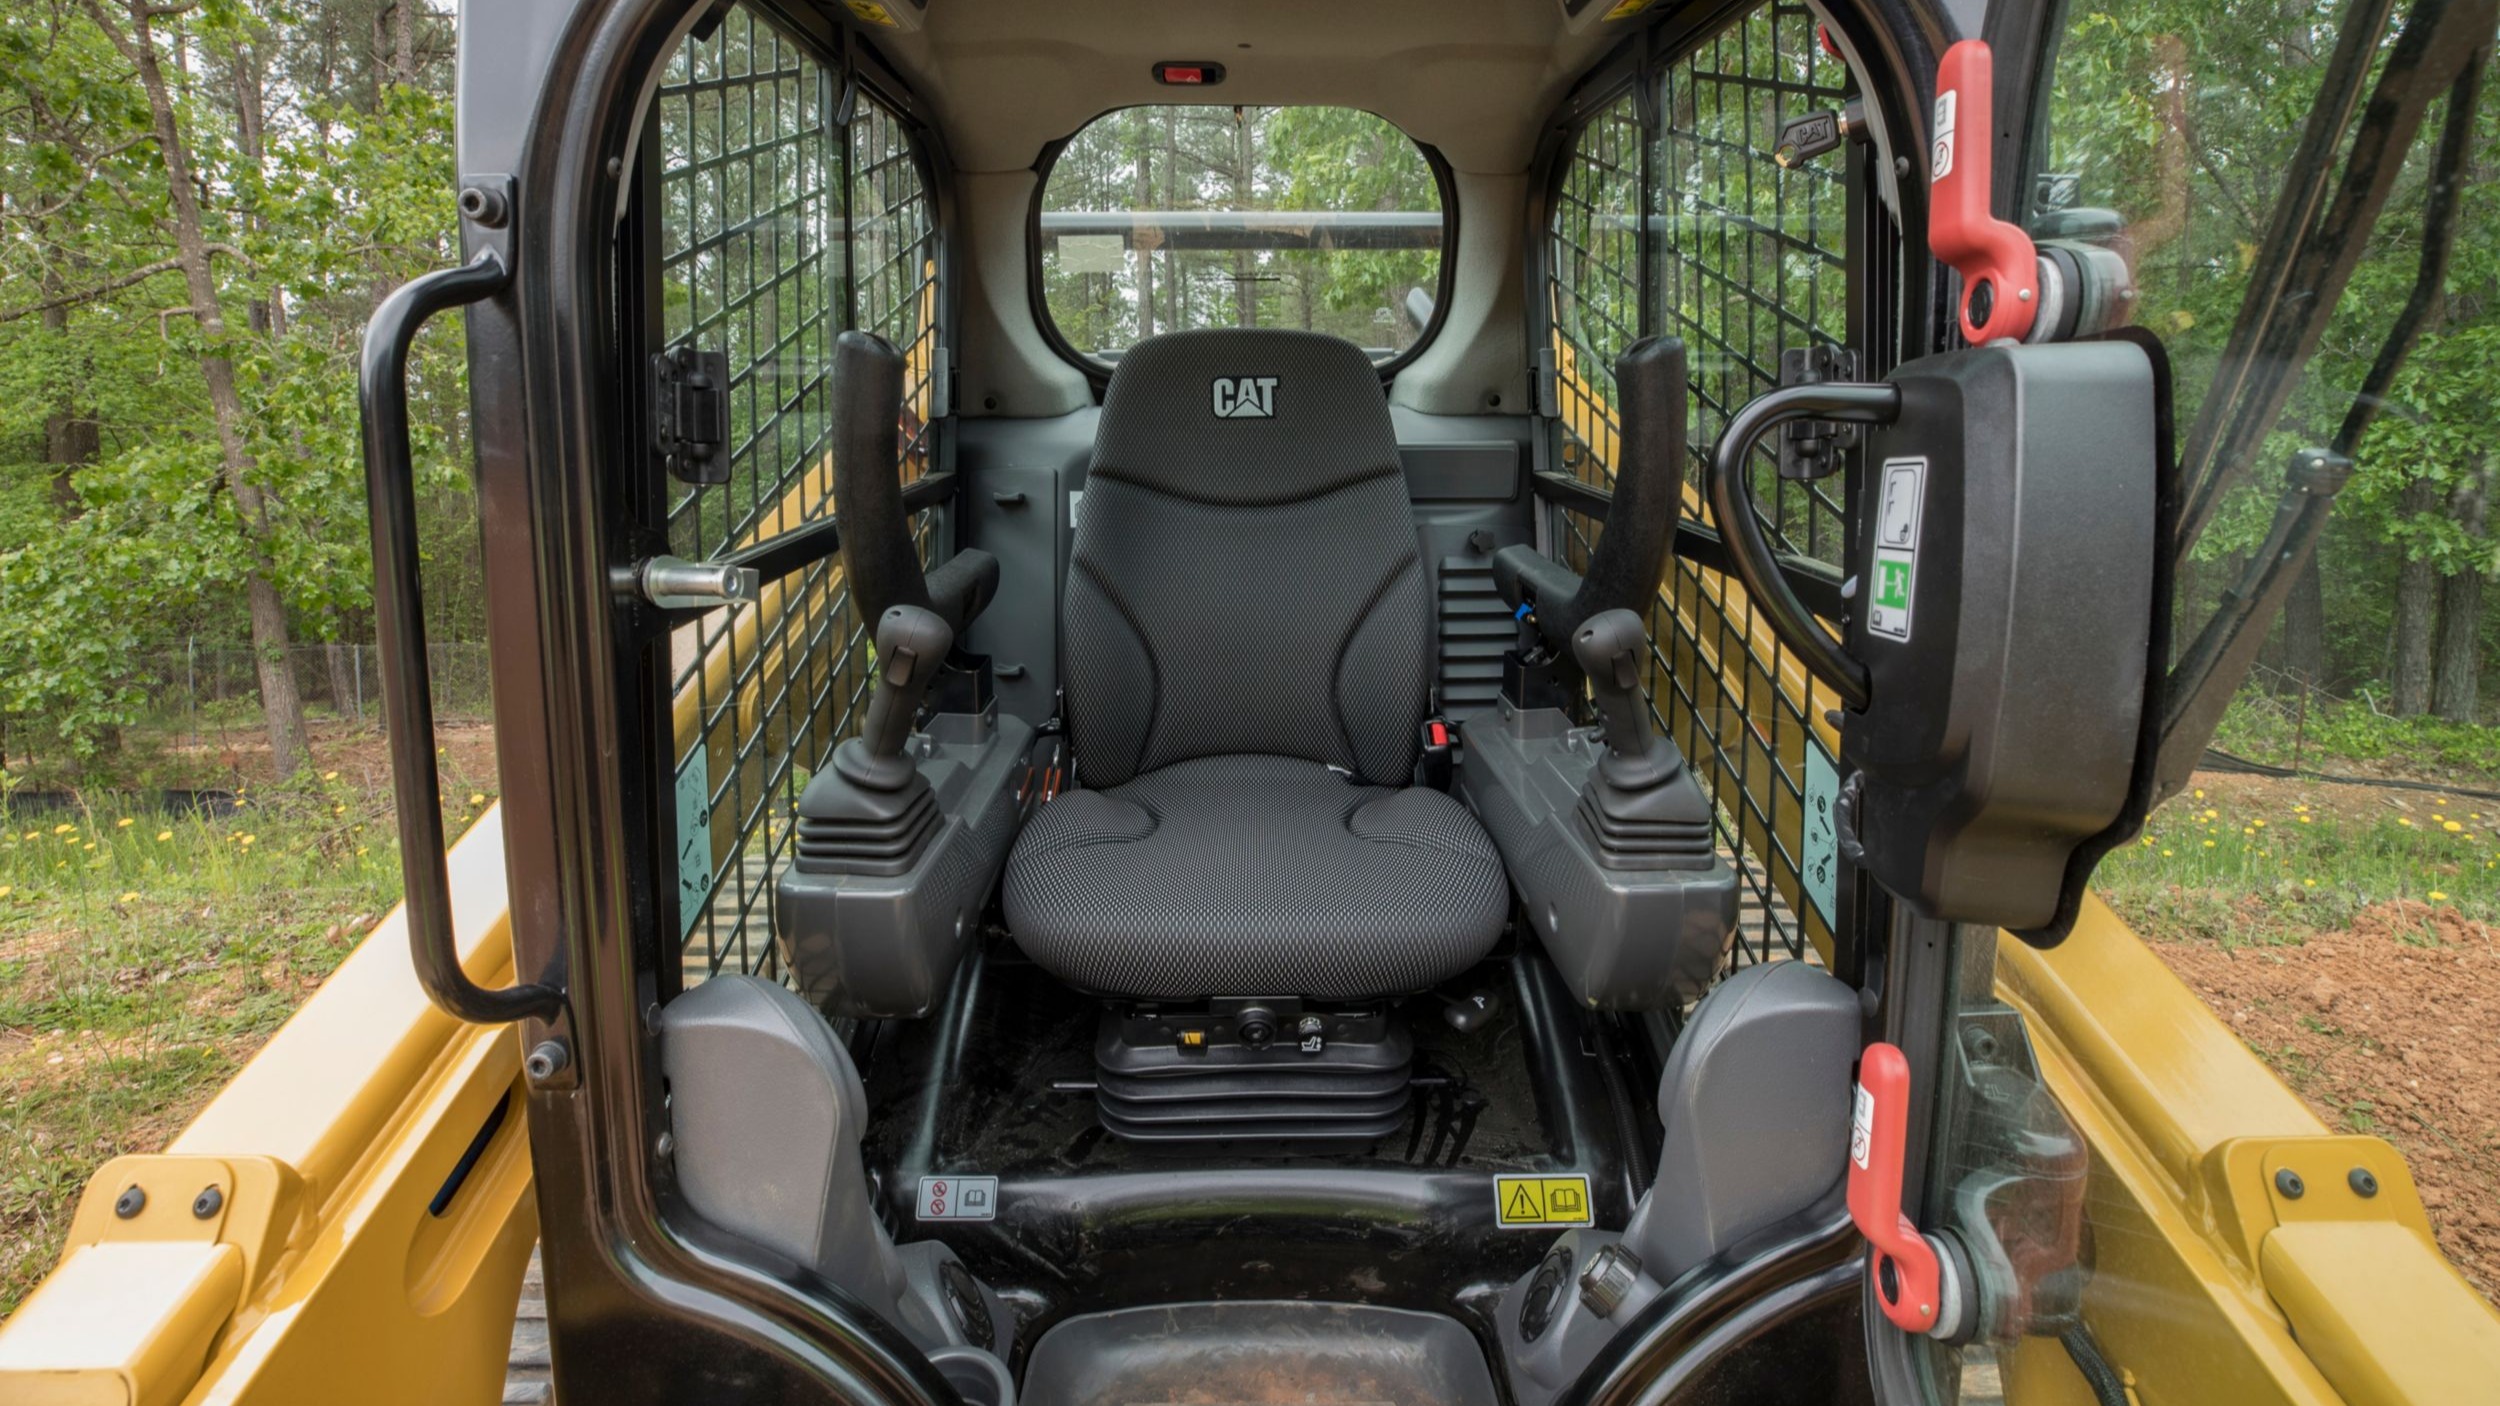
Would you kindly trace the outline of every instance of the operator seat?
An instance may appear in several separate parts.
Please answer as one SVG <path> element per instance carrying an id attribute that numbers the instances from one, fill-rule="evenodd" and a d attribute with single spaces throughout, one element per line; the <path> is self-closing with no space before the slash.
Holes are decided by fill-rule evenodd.
<path id="1" fill-rule="evenodd" d="M 1032 960 L 1075 986 L 1102 994 L 1168 1000 L 1223 996 L 1371 997 L 1422 990 L 1476 965 L 1498 939 L 1511 899 L 1497 850 L 1470 810 L 1445 792 L 1411 785 L 1433 665 L 1430 601 L 1393 429 L 1376 367 L 1349 342 L 1286 330 L 1203 330 L 1148 338 L 1123 355 L 1106 392 L 1062 600 L 1063 691 L 1078 785 L 1039 808 L 1006 863 L 1001 901 L 1014 937 Z"/>

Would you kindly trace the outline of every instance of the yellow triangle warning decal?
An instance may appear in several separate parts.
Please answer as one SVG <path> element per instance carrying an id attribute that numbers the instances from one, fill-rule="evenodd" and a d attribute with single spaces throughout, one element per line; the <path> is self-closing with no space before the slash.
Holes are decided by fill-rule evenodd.
<path id="1" fill-rule="evenodd" d="M 1500 1218 L 1503 1223 L 1535 1223 L 1544 1220 L 1544 1209 L 1542 1200 L 1537 1193 L 1538 1189 L 1533 1181 L 1523 1179 L 1513 1184 L 1503 1199 Z"/>
<path id="2" fill-rule="evenodd" d="M 1526 1228 L 1593 1225 L 1588 1178 L 1580 1175 L 1557 1177 L 1497 1175 L 1495 1199 L 1498 1226 Z"/>

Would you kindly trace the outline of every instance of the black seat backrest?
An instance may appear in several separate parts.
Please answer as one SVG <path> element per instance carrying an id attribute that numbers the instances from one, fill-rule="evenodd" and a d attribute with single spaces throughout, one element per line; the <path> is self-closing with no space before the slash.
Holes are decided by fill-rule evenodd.
<path id="1" fill-rule="evenodd" d="M 1333 337 L 1283 330 L 1206 330 L 1153 337 L 1125 352 L 1108 386 L 1074 538 L 1064 604 L 1064 689 L 1081 776 L 1098 787 L 1195 756 L 1254 753 L 1300 757 L 1344 767 L 1375 784 L 1405 784 L 1411 771 L 1431 671 L 1430 604 L 1386 399 L 1375 368 L 1359 349 Z"/>

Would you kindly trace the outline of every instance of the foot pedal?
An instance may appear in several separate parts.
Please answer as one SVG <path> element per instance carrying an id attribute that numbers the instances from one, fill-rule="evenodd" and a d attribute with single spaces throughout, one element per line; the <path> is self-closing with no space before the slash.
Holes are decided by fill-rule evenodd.
<path id="1" fill-rule="evenodd" d="M 1191 1010 L 1139 1006 L 1106 1012 L 1097 1042 L 1097 1102 L 1101 1123 L 1116 1137 L 1142 1143 L 1265 1142 L 1374 1142 L 1400 1130 L 1407 1119 L 1413 1043 L 1397 1014 L 1381 1008 L 1334 1012 L 1307 1007 L 1298 1000 L 1233 1000 Z"/>

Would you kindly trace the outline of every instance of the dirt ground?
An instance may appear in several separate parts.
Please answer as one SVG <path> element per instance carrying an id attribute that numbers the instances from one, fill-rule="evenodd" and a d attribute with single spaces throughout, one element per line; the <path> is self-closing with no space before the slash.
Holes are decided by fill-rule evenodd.
<path id="1" fill-rule="evenodd" d="M 2334 1130 L 2373 1133 L 2397 1145 L 2413 1168 L 2441 1246 L 2484 1294 L 2500 1300 L 2500 932 L 2447 906 L 2399 900 L 2369 905 L 2343 930 L 2311 933 L 2298 945 L 2227 946 L 2205 941 L 2170 941 L 2148 932 L 2152 947 Z M 2286 808 L 2295 803 L 2353 819 L 2430 813 L 2444 802 L 2430 794 L 2202 773 L 2195 779 L 2212 801 Z"/>

